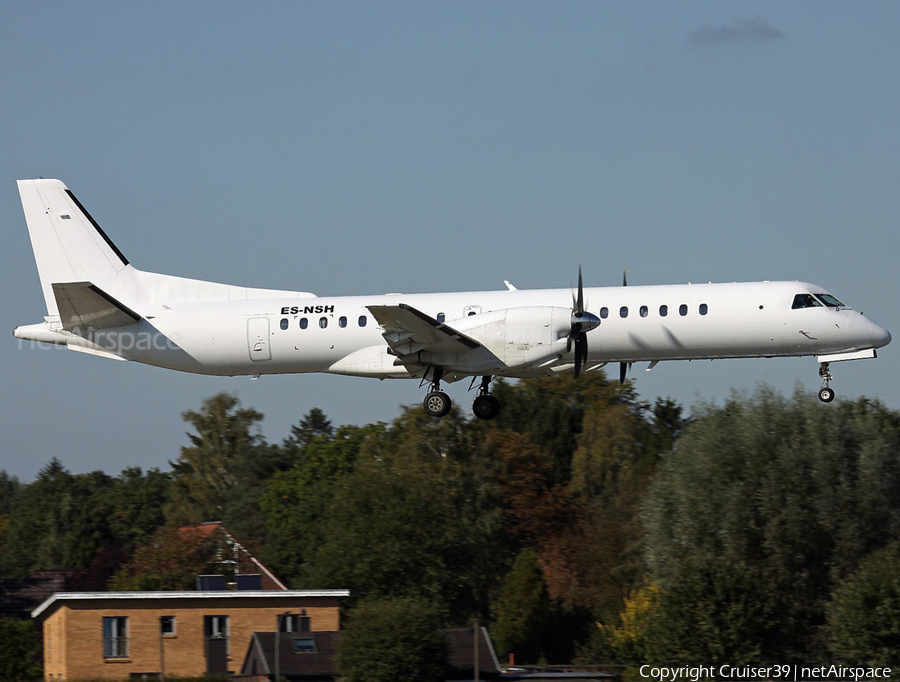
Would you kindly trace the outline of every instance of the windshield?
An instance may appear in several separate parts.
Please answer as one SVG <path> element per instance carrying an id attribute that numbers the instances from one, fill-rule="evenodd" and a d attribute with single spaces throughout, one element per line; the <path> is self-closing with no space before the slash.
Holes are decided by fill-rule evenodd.
<path id="1" fill-rule="evenodd" d="M 796 294 L 792 304 L 792 309 L 798 309 L 814 307 L 822 307 L 823 304 L 811 294 L 807 293 Z"/>
<path id="2" fill-rule="evenodd" d="M 827 306 L 830 307 L 839 308 L 843 308 L 848 307 L 835 297 L 830 294 L 824 293 L 820 293 L 815 296 Z"/>

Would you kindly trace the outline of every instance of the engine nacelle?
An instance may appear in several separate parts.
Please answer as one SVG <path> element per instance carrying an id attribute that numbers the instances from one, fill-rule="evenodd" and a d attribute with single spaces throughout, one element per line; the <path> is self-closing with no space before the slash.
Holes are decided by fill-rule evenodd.
<path id="1" fill-rule="evenodd" d="M 554 358 L 565 354 L 567 339 L 571 326 L 572 310 L 568 308 L 544 306 L 528 306 L 488 312 L 446 322 L 450 326 L 478 341 L 509 368 L 517 368 L 543 365 Z"/>

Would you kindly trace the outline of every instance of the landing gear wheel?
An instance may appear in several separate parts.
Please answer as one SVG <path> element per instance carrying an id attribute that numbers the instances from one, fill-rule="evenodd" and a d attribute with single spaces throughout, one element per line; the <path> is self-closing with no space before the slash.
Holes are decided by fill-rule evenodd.
<path id="1" fill-rule="evenodd" d="M 487 394 L 476 397 L 472 406 L 473 413 L 480 419 L 487 420 L 491 420 L 497 417 L 500 411 L 500 402 L 492 395 Z"/>
<path id="2" fill-rule="evenodd" d="M 835 397 L 835 392 L 831 389 L 829 385 L 833 378 L 830 372 L 829 363 L 824 362 L 820 364 L 819 375 L 822 379 L 822 388 L 818 391 L 818 396 L 821 402 L 825 403 L 829 403 L 833 401 Z"/>
<path id="3" fill-rule="evenodd" d="M 449 412 L 452 406 L 450 398 L 446 393 L 439 391 L 433 391 L 426 395 L 423 405 L 425 410 L 430 416 L 437 417 L 443 417 Z"/>

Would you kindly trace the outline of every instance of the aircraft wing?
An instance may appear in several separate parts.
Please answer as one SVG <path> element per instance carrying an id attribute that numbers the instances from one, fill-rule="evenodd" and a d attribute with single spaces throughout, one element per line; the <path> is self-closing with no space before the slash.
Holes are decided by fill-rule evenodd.
<path id="1" fill-rule="evenodd" d="M 121 327 L 140 322 L 141 316 L 131 310 L 102 290 L 89 282 L 76 282 L 72 283 L 53 283 L 52 287 L 58 308 L 63 328 L 70 331 L 74 329 L 101 329 Z"/>
<path id="2" fill-rule="evenodd" d="M 452 354 L 469 352 L 481 346 L 479 342 L 459 332 L 411 306 L 402 303 L 398 305 L 387 306 L 383 305 L 372 305 L 367 307 L 384 331 L 383 336 L 392 350 L 401 358 L 425 350 L 430 352 Z"/>

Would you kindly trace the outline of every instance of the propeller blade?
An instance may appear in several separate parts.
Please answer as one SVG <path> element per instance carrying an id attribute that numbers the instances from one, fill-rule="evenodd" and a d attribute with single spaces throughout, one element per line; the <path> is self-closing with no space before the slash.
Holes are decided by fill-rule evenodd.
<path id="1" fill-rule="evenodd" d="M 581 265 L 579 265 L 578 282 L 577 299 L 575 309 L 575 313 L 584 313 L 584 302 L 583 287 L 582 272 Z"/>
<path id="2" fill-rule="evenodd" d="M 599 326 L 601 319 L 590 313 L 586 312 L 584 308 L 584 292 L 582 270 L 581 265 L 579 265 L 577 293 L 572 293 L 573 305 L 570 329 L 567 339 L 566 353 L 571 352 L 574 346 L 574 375 L 577 379 L 588 360 L 588 353 L 587 332 Z"/>
<path id="3" fill-rule="evenodd" d="M 624 383 L 626 376 L 628 363 L 624 362 L 620 362 L 620 368 L 619 379 L 620 385 Z"/>
<path id="4" fill-rule="evenodd" d="M 587 341 L 586 334 L 582 332 L 577 334 L 575 337 L 575 353 L 574 376 L 576 378 L 580 375 L 583 362 L 587 356 Z"/>
<path id="5" fill-rule="evenodd" d="M 627 272 L 624 268 L 623 270 L 623 286 L 628 286 L 627 279 Z"/>

